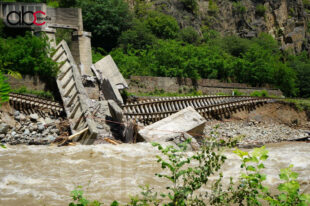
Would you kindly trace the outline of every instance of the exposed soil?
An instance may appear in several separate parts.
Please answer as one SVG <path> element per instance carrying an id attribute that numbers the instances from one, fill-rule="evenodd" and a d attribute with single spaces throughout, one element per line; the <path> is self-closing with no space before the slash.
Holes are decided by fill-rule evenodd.
<path id="1" fill-rule="evenodd" d="M 310 130 L 310 119 L 308 114 L 306 113 L 310 111 L 301 111 L 297 109 L 295 105 L 291 103 L 281 102 L 277 102 L 275 103 L 270 103 L 263 106 L 259 107 L 252 111 L 248 112 L 249 111 L 244 111 L 232 114 L 230 120 L 240 120 L 250 122 L 268 123 L 272 123 L 283 124 L 291 127 Z"/>

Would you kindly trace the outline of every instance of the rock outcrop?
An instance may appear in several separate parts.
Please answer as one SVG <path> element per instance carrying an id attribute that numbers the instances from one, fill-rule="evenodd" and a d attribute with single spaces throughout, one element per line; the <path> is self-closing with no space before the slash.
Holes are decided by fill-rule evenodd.
<path id="1" fill-rule="evenodd" d="M 149 0 L 156 9 L 161 11 L 176 18 L 181 28 L 190 26 L 194 28 L 201 34 L 201 28 L 205 26 L 226 35 L 235 34 L 245 38 L 252 38 L 258 36 L 259 33 L 264 32 L 269 34 L 276 38 L 281 44 L 281 48 L 287 50 L 298 53 L 304 50 L 309 51 L 310 45 L 310 39 L 307 33 L 310 14 L 309 6 L 304 4 L 302 0 L 264 0 L 260 1 L 254 0 L 220 0 L 214 1 L 197 0 L 198 6 L 196 11 L 188 10 L 181 1 L 177 0 L 161 1 L 163 0 Z M 133 9 L 135 1 L 127 0 Z"/>

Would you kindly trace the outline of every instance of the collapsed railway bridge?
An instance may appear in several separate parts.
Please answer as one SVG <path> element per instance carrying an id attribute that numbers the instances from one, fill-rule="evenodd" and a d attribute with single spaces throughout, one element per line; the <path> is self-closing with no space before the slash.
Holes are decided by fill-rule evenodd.
<path id="1" fill-rule="evenodd" d="M 204 117 L 208 119 L 226 117 L 232 113 L 242 109 L 250 110 L 258 106 L 276 100 L 268 98 L 261 98 L 245 96 L 206 96 L 162 98 L 143 101 L 138 101 L 126 104 L 123 100 L 120 91 L 129 87 L 127 83 L 119 71 L 111 56 L 108 55 L 94 64 L 92 64 L 91 44 L 91 33 L 83 31 L 83 27 L 81 9 L 75 8 L 49 8 L 46 4 L 40 3 L 4 3 L 0 2 L 0 18 L 5 18 L 9 12 L 22 9 L 34 11 L 39 10 L 44 12 L 52 18 L 42 26 L 30 26 L 36 36 L 43 32 L 47 35 L 51 45 L 56 51 L 50 56 L 58 65 L 59 72 L 56 78 L 56 82 L 62 102 L 57 102 L 28 95 L 10 93 L 10 104 L 15 108 L 26 113 L 36 112 L 41 115 L 51 115 L 56 116 L 61 115 L 65 115 L 69 122 L 71 132 L 74 137 L 73 141 L 78 141 L 84 144 L 92 144 L 96 139 L 100 138 L 111 137 L 112 133 L 116 139 L 122 139 L 122 131 L 126 130 L 126 122 L 133 120 L 136 122 L 146 125 L 153 123 L 169 116 L 189 106 L 191 106 Z M 70 46 L 63 40 L 56 46 L 55 34 L 58 28 L 72 29 L 72 42 Z M 16 21 L 16 16 L 12 15 L 10 21 Z"/>

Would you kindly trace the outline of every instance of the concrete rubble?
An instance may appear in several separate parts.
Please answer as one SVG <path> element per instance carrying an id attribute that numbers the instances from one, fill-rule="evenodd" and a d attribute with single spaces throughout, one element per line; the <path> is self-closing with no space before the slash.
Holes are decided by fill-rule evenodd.
<path id="1" fill-rule="evenodd" d="M 197 137 L 201 136 L 203 133 L 206 121 L 193 107 L 188 107 L 172 115 L 153 124 L 146 127 L 139 131 L 139 135 L 147 142 L 166 142 L 170 141 L 177 144 L 192 136 Z M 195 140 L 193 137 L 193 143 Z"/>

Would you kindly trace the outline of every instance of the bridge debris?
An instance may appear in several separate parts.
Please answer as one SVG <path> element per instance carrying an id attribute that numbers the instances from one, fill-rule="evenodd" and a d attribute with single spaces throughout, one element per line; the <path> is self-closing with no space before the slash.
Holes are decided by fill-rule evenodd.
<path id="1" fill-rule="evenodd" d="M 174 141 L 172 142 L 178 141 L 184 137 L 186 139 L 191 136 L 195 137 L 203 135 L 203 132 L 206 121 L 193 107 L 190 106 L 178 112 L 151 125 L 147 126 L 143 129 L 139 131 L 139 135 L 147 142 L 161 142 Z"/>

